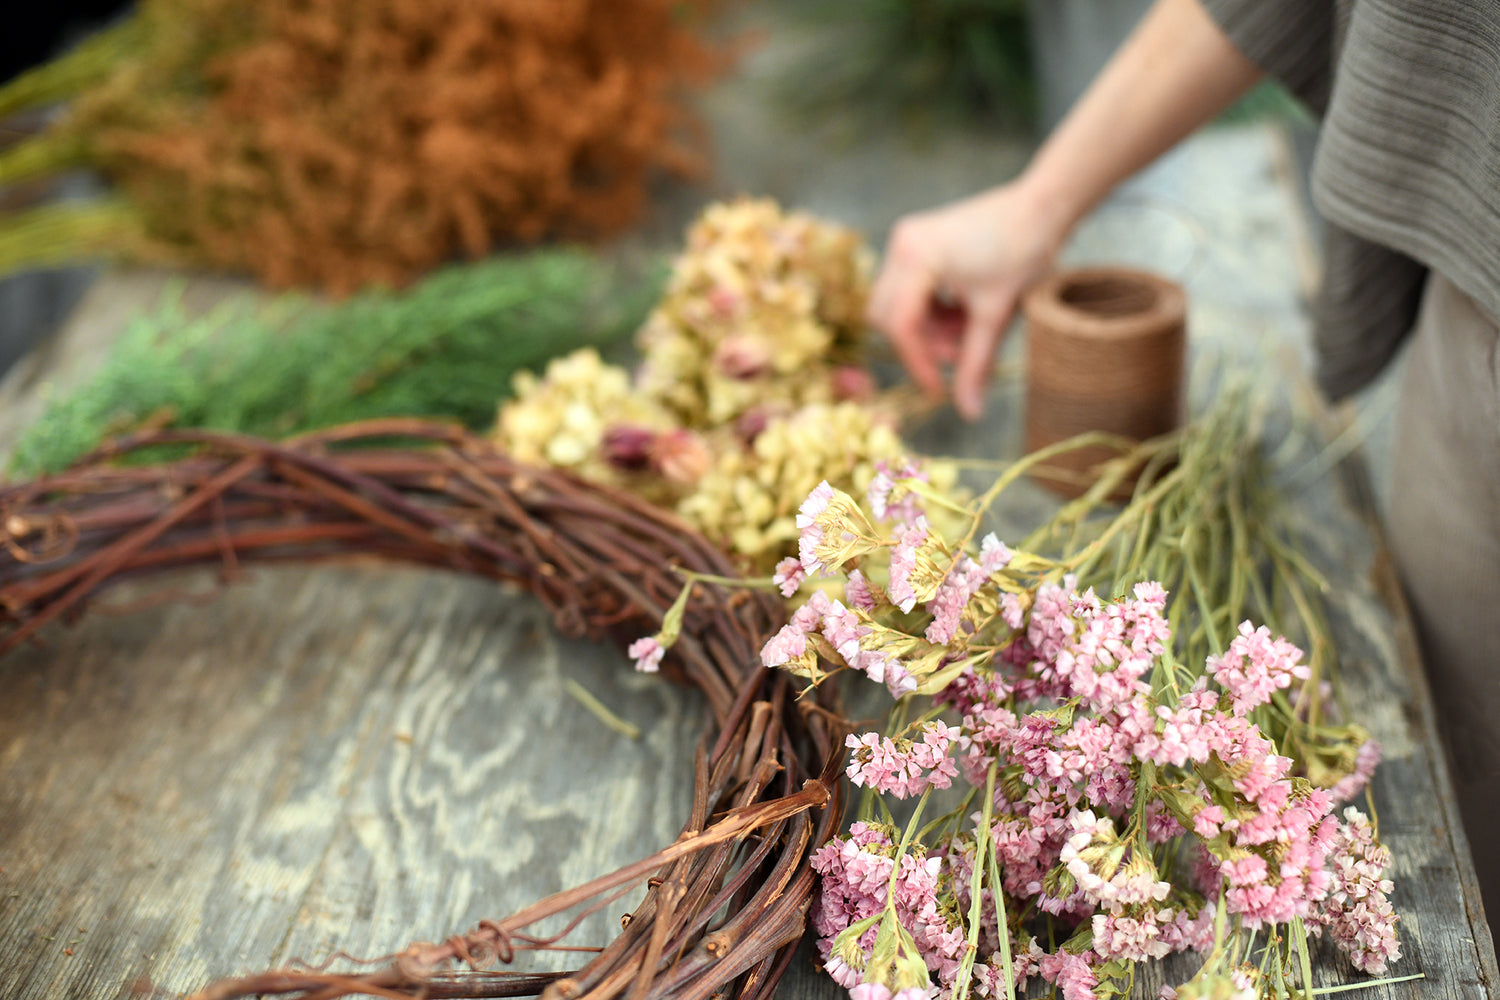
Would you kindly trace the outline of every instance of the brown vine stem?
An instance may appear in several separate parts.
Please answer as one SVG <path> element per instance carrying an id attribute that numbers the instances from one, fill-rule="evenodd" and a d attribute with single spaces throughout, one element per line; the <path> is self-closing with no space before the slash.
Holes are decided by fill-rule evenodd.
<path id="1" fill-rule="evenodd" d="M 682 586 L 678 568 L 716 577 L 736 577 L 731 559 L 670 514 L 629 495 L 550 470 L 523 467 L 478 438 L 450 425 L 401 418 L 350 425 L 280 443 L 202 431 L 158 431 L 116 441 L 68 472 L 0 489 L 0 653 L 14 647 L 66 612 L 77 612 L 112 583 L 192 565 L 217 564 L 227 582 L 249 563 L 372 556 L 518 582 L 546 605 L 564 632 L 629 640 L 655 631 Z M 210 984 L 194 1000 L 274 994 L 321 1000 L 357 993 L 386 997 L 502 997 L 542 992 L 545 1000 L 702 1000 L 715 995 L 764 1000 L 789 961 L 789 949 L 801 934 L 814 883 L 807 854 L 831 834 L 842 812 L 842 716 L 823 688 L 812 699 L 796 697 L 786 676 L 761 667 L 757 650 L 784 619 L 784 607 L 770 594 L 701 582 L 686 607 L 683 634 L 662 671 L 703 691 L 711 708 L 696 760 L 692 808 L 678 840 L 642 860 L 435 944 L 413 944 L 380 967 L 363 973 L 284 968 Z M 648 891 L 615 940 L 600 950 L 560 943 L 582 918 L 643 882 Z M 586 965 L 568 974 L 500 973 L 488 967 L 532 949 L 593 953 Z M 116 464 L 160 445 L 189 446 L 194 452 L 171 464 L 145 467 Z M 538 921 L 574 912 L 573 921 L 551 938 L 526 933 Z"/>

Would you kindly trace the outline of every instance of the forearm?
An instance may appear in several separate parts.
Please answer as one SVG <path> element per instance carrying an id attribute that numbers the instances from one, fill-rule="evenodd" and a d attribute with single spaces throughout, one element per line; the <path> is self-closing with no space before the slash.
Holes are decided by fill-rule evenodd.
<path id="1" fill-rule="evenodd" d="M 983 410 L 986 380 L 999 341 L 1024 292 L 1053 266 L 1058 249 L 1075 223 L 1121 182 L 1231 103 L 1263 74 L 1235 47 L 1196 0 L 1157 0 L 1144 20 L 1045 144 L 1020 179 L 949 205 L 903 217 L 892 230 L 881 271 L 872 288 L 867 313 L 871 324 L 886 332 L 915 381 L 936 398 L 944 392 L 942 365 L 952 363 L 954 404 L 967 419 L 976 419 Z M 956 316 L 933 308 L 940 295 L 963 306 Z"/>
<path id="2" fill-rule="evenodd" d="M 1066 233 L 1117 185 L 1222 111 L 1258 81 L 1264 73 L 1240 52 L 1196 0 L 1157 0 L 1139 25 L 1036 154 L 1019 182 L 1059 234 Z"/>

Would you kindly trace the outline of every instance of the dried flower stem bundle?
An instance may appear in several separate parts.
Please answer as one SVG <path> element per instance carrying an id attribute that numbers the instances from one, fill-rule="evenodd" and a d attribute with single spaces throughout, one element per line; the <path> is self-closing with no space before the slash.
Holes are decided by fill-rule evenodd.
<path id="1" fill-rule="evenodd" d="M 246 561 L 335 558 L 355 552 L 519 582 L 547 605 L 567 634 L 628 636 L 658 628 L 683 589 L 683 570 L 720 578 L 734 572 L 727 558 L 671 515 L 627 494 L 550 470 L 527 468 L 456 428 L 412 420 L 384 420 L 349 426 L 278 445 L 240 436 L 186 431 L 149 433 L 110 447 L 82 466 L 35 482 L 0 488 L 0 525 L 6 552 L 0 559 L 0 651 L 15 646 L 115 581 L 194 564 L 217 564 L 230 576 Z M 814 882 L 806 856 L 831 834 L 841 811 L 839 721 L 827 701 L 797 698 L 785 675 L 759 668 L 755 649 L 785 613 L 775 598 L 703 581 L 683 607 L 684 635 L 662 669 L 703 691 L 710 713 L 697 756 L 692 810 L 677 841 L 650 857 L 435 945 L 413 944 L 386 967 L 364 974 L 282 970 L 216 984 L 198 995 L 204 999 L 282 993 L 326 998 L 362 992 L 385 996 L 504 996 L 540 992 L 555 1000 L 731 995 L 749 1000 L 768 998 L 802 933 Z M 487 968 L 527 951 L 557 947 L 563 935 L 541 936 L 533 925 L 552 916 L 591 913 L 642 882 L 650 887 L 619 936 L 582 968 L 559 977 L 497 973 Z M 202 451 L 159 468 L 119 467 L 110 463 L 139 449 L 186 443 Z M 422 445 L 385 451 L 368 446 L 394 440 Z"/>
<path id="2" fill-rule="evenodd" d="M 865 790 L 858 824 L 812 856 L 823 886 L 814 921 L 828 972 L 858 1000 L 1012 995 L 1038 975 L 1071 1000 L 1097 1000 L 1130 992 L 1137 965 L 1187 948 L 1206 954 L 1201 970 L 1175 995 L 1286 999 L 1308 982 L 1307 933 L 1326 933 L 1358 969 L 1379 975 L 1400 953 L 1384 872 L 1390 860 L 1363 814 L 1334 808 L 1363 791 L 1380 752 L 1362 728 L 1334 723 L 1326 680 L 1332 665 L 1314 574 L 1297 553 L 1266 463 L 1257 409 L 1247 392 L 1230 390 L 1207 417 L 1175 436 L 1136 447 L 1098 434 L 1036 453 L 1011 467 L 971 509 L 967 530 L 944 534 L 924 514 L 952 502 L 917 478 L 886 475 L 862 502 L 823 483 L 801 506 L 799 558 L 781 576 L 843 578 L 844 600 L 817 589 L 761 651 L 765 663 L 822 684 L 829 666 L 868 675 L 896 698 L 884 731 L 849 736 L 848 777 Z M 1118 447 L 1100 482 L 1013 552 L 991 534 L 975 545 L 984 510 L 1020 475 L 1072 447 Z M 973 788 L 955 809 L 922 825 L 930 794 L 962 778 Z M 1103 498 L 1144 463 L 1147 471 L 1132 503 L 1090 520 Z M 1298 629 L 1317 651 L 1309 663 L 1294 644 L 1240 618 L 1249 612 Z M 886 798 L 919 800 L 903 831 Z"/>
<path id="3" fill-rule="evenodd" d="M 1117 442 L 1121 457 L 1108 465 L 1096 485 L 1023 540 L 1020 548 L 1054 555 L 1082 587 L 1117 596 L 1139 580 L 1154 580 L 1174 596 L 1166 609 L 1180 662 L 1193 667 L 1225 653 L 1241 622 L 1252 619 L 1305 645 L 1310 675 L 1298 701 L 1279 691 L 1253 718 L 1317 785 L 1331 786 L 1363 757 L 1362 768 L 1372 767 L 1375 750 L 1364 727 L 1337 719 L 1337 656 L 1328 625 L 1329 584 L 1303 553 L 1305 540 L 1290 522 L 1284 479 L 1268 458 L 1268 399 L 1247 384 L 1233 383 L 1221 387 L 1219 401 L 1191 425 L 1161 440 L 1132 447 Z M 1144 484 L 1124 509 L 1112 507 L 1106 498 L 1135 470 L 1145 466 Z M 1334 701 L 1315 695 L 1325 681 L 1334 686 Z"/>

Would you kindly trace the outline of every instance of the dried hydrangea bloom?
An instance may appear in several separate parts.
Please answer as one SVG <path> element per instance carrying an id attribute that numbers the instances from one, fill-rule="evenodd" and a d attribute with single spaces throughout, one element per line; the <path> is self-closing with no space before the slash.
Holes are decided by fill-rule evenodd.
<path id="1" fill-rule="evenodd" d="M 779 418 L 770 419 L 748 448 L 727 448 L 719 452 L 714 466 L 706 472 L 694 491 L 678 504 L 677 512 L 711 538 L 748 557 L 752 564 L 768 572 L 782 556 L 795 551 L 801 532 L 796 521 L 799 508 L 821 481 L 845 493 L 862 494 L 875 473 L 875 463 L 881 459 L 895 461 L 907 451 L 888 418 L 856 403 L 814 404 Z"/>
<path id="2" fill-rule="evenodd" d="M 675 263 L 667 293 L 639 334 L 638 343 L 647 359 L 640 386 L 691 425 L 723 425 L 753 407 L 769 405 L 787 411 L 812 403 L 869 398 L 872 383 L 853 375 L 846 365 L 855 358 L 864 327 L 862 318 L 870 267 L 870 254 L 857 232 L 797 212 L 783 212 L 771 199 L 742 199 L 710 206 L 690 230 L 687 248 Z"/>
<path id="3" fill-rule="evenodd" d="M 514 398 L 501 406 L 494 436 L 498 444 L 521 461 L 570 469 L 598 482 L 626 483 L 648 488 L 660 476 L 631 478 L 633 473 L 651 471 L 654 465 L 668 467 L 662 460 L 667 436 L 681 431 L 671 414 L 634 388 L 627 370 L 604 362 L 595 349 L 586 348 L 552 360 L 541 377 L 527 371 L 518 372 L 513 379 Z M 706 447 L 700 449 L 701 456 L 680 457 L 688 448 L 680 443 L 673 459 L 707 465 Z"/>
<path id="4" fill-rule="evenodd" d="M 679 514 L 715 541 L 743 557 L 751 570 L 767 573 L 799 547 L 798 507 L 819 482 L 861 497 L 879 469 L 897 470 L 950 491 L 957 471 L 947 464 L 913 465 L 867 373 L 856 367 L 870 256 L 856 232 L 799 213 L 784 212 L 770 200 L 743 200 L 709 206 L 689 232 L 687 246 L 674 265 L 667 292 L 637 336 L 644 357 L 633 379 L 587 350 L 553 362 L 543 377 L 524 374 L 516 378 L 516 399 L 501 408 L 497 441 L 522 460 L 564 467 L 590 478 L 630 488 L 657 502 L 674 504 Z M 837 544 L 823 555 L 841 562 L 861 553 Z M 802 580 L 783 571 L 776 582 L 791 596 Z M 907 494 L 898 509 L 919 512 L 918 499 Z M 818 573 L 805 559 L 802 573 Z"/>

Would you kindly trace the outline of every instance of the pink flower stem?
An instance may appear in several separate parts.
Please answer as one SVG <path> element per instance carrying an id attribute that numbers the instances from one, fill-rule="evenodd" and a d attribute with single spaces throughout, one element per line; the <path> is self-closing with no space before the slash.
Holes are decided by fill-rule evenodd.
<path id="1" fill-rule="evenodd" d="M 1002 973 L 1005 986 L 1005 1000 L 1015 1000 L 1014 974 L 1010 944 L 1010 933 L 1002 880 L 996 851 L 992 849 L 987 854 L 986 865 L 993 903 L 995 907 L 1002 965 Z M 992 839 L 990 823 L 998 761 L 993 761 L 990 766 L 986 780 L 986 794 L 983 810 L 984 836 L 987 841 Z"/>
<path id="2" fill-rule="evenodd" d="M 901 859 L 907 855 L 911 844 L 919 827 L 921 817 L 931 793 L 932 788 L 930 784 L 921 794 L 905 830 L 896 854 L 893 859 L 893 865 L 888 887 L 888 905 L 894 905 L 898 880 L 901 873 Z"/>

